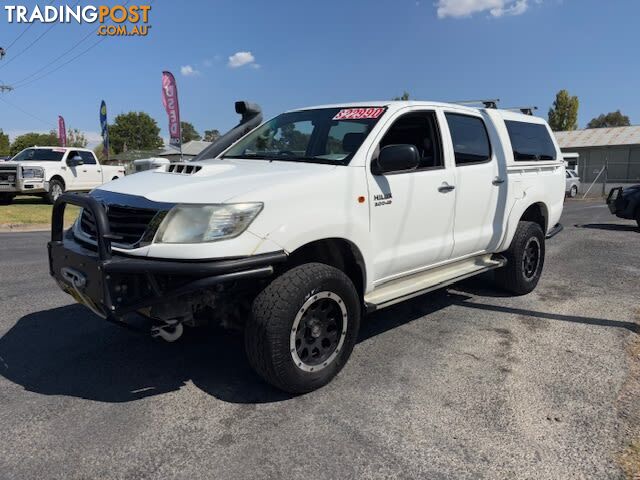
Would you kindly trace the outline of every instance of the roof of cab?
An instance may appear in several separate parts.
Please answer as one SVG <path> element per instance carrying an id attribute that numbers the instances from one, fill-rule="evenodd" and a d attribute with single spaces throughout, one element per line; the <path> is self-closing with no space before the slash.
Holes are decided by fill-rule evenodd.
<path id="1" fill-rule="evenodd" d="M 341 103 L 311 106 L 289 110 L 287 113 L 291 112 L 318 109 L 331 108 L 352 108 L 375 107 L 387 107 L 395 111 L 405 107 L 414 106 L 454 108 L 460 111 L 468 111 L 469 113 L 490 112 L 497 112 L 504 120 L 517 120 L 532 123 L 545 123 L 545 120 L 539 117 L 524 114 L 518 111 L 469 106 L 456 103 L 446 102 L 416 100 L 398 101 L 389 100 L 387 101 L 375 101 L 361 102 Z"/>

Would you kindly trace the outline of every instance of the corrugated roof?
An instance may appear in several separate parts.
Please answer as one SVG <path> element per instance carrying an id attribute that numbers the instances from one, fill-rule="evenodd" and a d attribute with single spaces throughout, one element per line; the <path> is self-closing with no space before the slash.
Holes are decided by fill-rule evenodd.
<path id="1" fill-rule="evenodd" d="M 182 147 L 183 155 L 188 156 L 193 156 L 197 155 L 208 146 L 212 143 L 210 142 L 194 140 L 184 144 Z M 162 151 L 158 156 L 179 155 L 179 149 L 169 147 Z"/>
<path id="2" fill-rule="evenodd" d="M 555 132 L 557 140 L 561 148 L 599 147 L 600 146 L 619 146 L 640 144 L 640 126 L 630 126 L 628 127 L 600 128 L 559 132 Z"/>

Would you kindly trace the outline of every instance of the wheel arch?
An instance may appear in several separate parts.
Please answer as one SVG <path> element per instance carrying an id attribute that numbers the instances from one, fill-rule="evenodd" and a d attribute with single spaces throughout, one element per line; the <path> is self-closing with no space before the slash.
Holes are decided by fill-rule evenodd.
<path id="1" fill-rule="evenodd" d="M 64 189 L 66 189 L 66 183 L 64 179 L 61 175 L 57 174 L 54 174 L 49 180 L 49 182 L 56 180 L 61 182 Z"/>
<path id="2" fill-rule="evenodd" d="M 531 221 L 538 224 L 546 235 L 549 223 L 549 207 L 543 200 L 537 200 L 526 204 L 518 205 L 518 202 L 512 209 L 507 224 L 506 233 L 497 251 L 503 251 L 509 248 L 515 234 L 519 222 L 524 221 Z"/>
<path id="3" fill-rule="evenodd" d="M 345 273 L 351 280 L 354 284 L 359 294 L 363 296 L 367 284 L 366 271 L 366 267 L 363 254 L 357 246 L 352 242 L 343 238 L 334 237 L 317 240 L 307 243 L 297 248 L 289 254 L 289 258 L 287 262 L 287 269 L 306 263 L 313 262 L 323 263 L 337 268 Z"/>

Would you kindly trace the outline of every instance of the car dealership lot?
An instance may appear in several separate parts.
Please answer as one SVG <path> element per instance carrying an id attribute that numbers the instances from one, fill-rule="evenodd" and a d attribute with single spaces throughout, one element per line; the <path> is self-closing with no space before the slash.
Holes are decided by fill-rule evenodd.
<path id="1" fill-rule="evenodd" d="M 207 331 L 189 334 L 178 344 L 163 344 L 105 323 L 59 291 L 48 275 L 44 233 L 0 233 L 0 478 L 279 478 L 622 478 L 618 458 L 638 420 L 635 385 L 629 380 L 631 343 L 637 340 L 640 257 L 640 236 L 633 222 L 612 217 L 602 202 L 569 202 L 562 220 L 566 230 L 548 243 L 546 270 L 537 290 L 526 297 L 510 298 L 492 288 L 486 276 L 416 299 L 368 317 L 350 363 L 332 384 L 306 396 L 290 397 L 262 383 L 245 360 L 241 336 Z"/>

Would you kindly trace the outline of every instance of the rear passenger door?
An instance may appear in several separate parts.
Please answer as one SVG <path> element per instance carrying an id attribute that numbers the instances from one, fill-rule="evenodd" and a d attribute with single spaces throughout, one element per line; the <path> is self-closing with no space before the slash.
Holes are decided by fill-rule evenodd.
<path id="1" fill-rule="evenodd" d="M 79 166 L 83 189 L 89 190 L 103 184 L 101 167 L 97 162 L 93 153 L 88 151 L 80 151 L 79 154 L 83 160 L 83 165 Z"/>
<path id="2" fill-rule="evenodd" d="M 506 178 L 500 178 L 496 155 L 491 144 L 486 124 L 481 114 L 453 111 L 445 111 L 448 134 L 448 152 L 455 166 L 455 206 L 454 247 L 452 255 L 454 259 L 488 251 L 499 239 L 502 227 L 503 212 L 498 212 L 498 202 L 500 191 L 506 188 Z"/>

